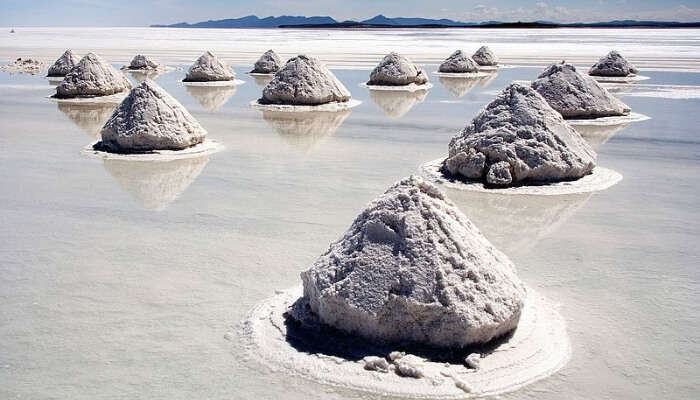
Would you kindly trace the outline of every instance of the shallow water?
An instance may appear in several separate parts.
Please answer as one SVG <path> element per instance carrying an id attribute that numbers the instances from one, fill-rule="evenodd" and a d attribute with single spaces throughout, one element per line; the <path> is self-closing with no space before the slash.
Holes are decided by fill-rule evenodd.
<path id="1" fill-rule="evenodd" d="M 159 164 L 125 164 L 83 156 L 81 149 L 93 140 L 109 110 L 55 104 L 44 97 L 53 92 L 44 77 L 0 74 L 0 270 L 0 398 L 151 399 L 204 398 L 367 398 L 360 393 L 323 386 L 262 368 L 245 356 L 237 340 L 237 324 L 257 302 L 299 282 L 299 274 L 348 227 L 359 210 L 394 181 L 416 171 L 421 163 L 444 155 L 449 139 L 510 81 L 532 79 L 541 69 L 520 67 L 501 70 L 492 80 L 450 87 L 431 74 L 435 87 L 423 96 L 376 96 L 358 85 L 368 76 L 368 70 L 336 70 L 337 75 L 363 104 L 338 117 L 287 118 L 250 109 L 248 103 L 259 96 L 261 87 L 238 66 L 235 71 L 247 82 L 231 92 L 192 90 L 181 85 L 182 70 L 161 75 L 156 81 L 186 106 L 225 150 L 207 158 Z M 700 360 L 700 271 L 698 186 L 700 181 L 699 99 L 686 96 L 634 96 L 635 91 L 668 93 L 670 85 L 700 87 L 700 73 L 645 71 L 651 78 L 643 87 L 618 92 L 633 110 L 653 118 L 593 136 L 601 165 L 622 172 L 625 180 L 601 193 L 550 198 L 505 196 L 445 191 L 491 240 L 514 260 L 522 279 L 562 307 L 573 346 L 573 358 L 560 373 L 503 398 L 561 399 L 616 398 L 697 398 Z"/>

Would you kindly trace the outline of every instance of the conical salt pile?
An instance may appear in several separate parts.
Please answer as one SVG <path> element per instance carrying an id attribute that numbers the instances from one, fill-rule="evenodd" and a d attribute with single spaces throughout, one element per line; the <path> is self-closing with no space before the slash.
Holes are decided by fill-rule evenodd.
<path id="1" fill-rule="evenodd" d="M 190 68 L 183 82 L 203 82 L 226 81 L 231 81 L 236 79 L 235 74 L 227 64 L 219 59 L 209 51 L 208 51 L 198 58 Z"/>
<path id="2" fill-rule="evenodd" d="M 613 50 L 605 56 L 601 58 L 598 62 L 591 67 L 588 74 L 594 76 L 613 77 L 625 77 L 631 75 L 637 74 L 638 70 L 616 51 Z"/>
<path id="3" fill-rule="evenodd" d="M 75 65 L 79 63 L 80 58 L 72 52 L 72 50 L 68 49 L 59 57 L 49 69 L 47 75 L 49 77 L 62 77 L 68 74 Z"/>
<path id="4" fill-rule="evenodd" d="M 268 50 L 257 60 L 251 73 L 268 74 L 273 74 L 280 70 L 283 66 L 283 63 L 280 57 L 272 50 Z"/>
<path id="5" fill-rule="evenodd" d="M 478 72 L 478 64 L 472 59 L 462 52 L 462 50 L 457 50 L 446 59 L 439 67 L 438 71 L 442 73 L 474 73 Z"/>
<path id="6" fill-rule="evenodd" d="M 494 66 L 498 65 L 499 60 L 497 56 L 491 51 L 489 47 L 485 46 L 481 46 L 473 55 L 472 58 L 475 62 L 481 66 Z"/>
<path id="7" fill-rule="evenodd" d="M 56 98 L 69 98 L 85 96 L 106 96 L 122 92 L 131 89 L 132 85 L 126 77 L 94 53 L 88 53 L 73 67 L 57 87 Z"/>
<path id="8" fill-rule="evenodd" d="M 418 67 L 406 58 L 392 51 L 390 54 L 386 55 L 370 74 L 370 79 L 367 83 L 368 85 L 385 86 L 405 86 L 411 84 L 421 85 L 427 83 L 427 76 L 423 70 Z"/>

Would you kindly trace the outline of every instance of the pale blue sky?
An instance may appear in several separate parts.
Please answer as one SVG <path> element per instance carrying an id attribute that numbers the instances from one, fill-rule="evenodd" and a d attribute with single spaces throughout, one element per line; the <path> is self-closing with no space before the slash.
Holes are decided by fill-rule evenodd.
<path id="1" fill-rule="evenodd" d="M 279 15 L 329 15 L 337 19 L 364 19 L 380 13 L 390 16 L 423 17 L 441 17 L 464 21 L 502 20 L 509 21 L 551 20 L 561 22 L 573 22 L 606 21 L 616 19 L 646 19 L 684 21 L 700 21 L 700 0 L 591 0 L 587 1 L 565 0 L 432 0 L 264 0 L 150 0 L 0 0 L 0 26 L 145 26 L 156 23 L 195 22 L 210 19 L 234 18 L 252 14 L 260 16 Z"/>

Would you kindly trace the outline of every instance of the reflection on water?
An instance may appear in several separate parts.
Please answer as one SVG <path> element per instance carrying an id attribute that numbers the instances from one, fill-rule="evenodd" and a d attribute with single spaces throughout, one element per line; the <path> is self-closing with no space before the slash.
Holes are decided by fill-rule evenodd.
<path id="1" fill-rule="evenodd" d="M 440 83 L 452 94 L 457 98 L 461 98 L 480 82 L 480 78 L 466 78 L 444 77 L 440 76 L 439 79 Z"/>
<path id="2" fill-rule="evenodd" d="M 101 129 L 113 113 L 118 104 L 83 104 L 57 103 L 58 109 L 62 112 L 74 123 L 83 130 L 91 137 L 98 137 Z"/>
<path id="3" fill-rule="evenodd" d="M 200 105 L 208 112 L 216 112 L 236 93 L 236 86 L 194 86 L 186 85 L 185 87 L 188 94 L 195 98 Z"/>
<path id="4" fill-rule="evenodd" d="M 117 160 L 104 159 L 104 167 L 119 183 L 123 189 L 131 195 L 147 210 L 159 211 L 163 210 L 182 193 L 186 190 L 189 186 L 200 174 L 209 161 L 207 156 L 176 160 L 164 162 L 157 162 Z"/>
<path id="5" fill-rule="evenodd" d="M 164 73 L 166 71 L 159 70 L 137 71 L 126 70 L 139 84 L 146 80 L 153 80 Z"/>
<path id="6" fill-rule="evenodd" d="M 498 71 L 494 71 L 489 73 L 487 74 L 489 75 L 479 78 L 479 83 L 481 87 L 487 87 L 498 75 Z"/>
<path id="7" fill-rule="evenodd" d="M 618 132 L 627 127 L 628 124 L 619 124 L 617 125 L 606 125 L 602 126 L 594 125 L 573 125 L 574 129 L 596 150 L 611 138 Z"/>
<path id="8" fill-rule="evenodd" d="M 263 119 L 276 130 L 279 135 L 293 147 L 304 152 L 309 152 L 317 146 L 320 140 L 332 134 L 336 131 L 351 112 L 350 109 L 336 112 L 323 112 L 319 111 L 305 112 L 293 112 L 263 111 Z"/>
<path id="9" fill-rule="evenodd" d="M 383 110 L 385 114 L 392 118 L 400 118 L 406 114 L 417 104 L 423 102 L 427 95 L 428 91 L 426 90 L 421 90 L 413 92 L 401 91 L 370 90 L 369 93 L 371 98 L 376 105 Z"/>
<path id="10" fill-rule="evenodd" d="M 264 87 L 273 79 L 274 75 L 267 75 L 263 76 L 259 75 L 253 75 L 252 77 L 257 86 Z"/>
<path id="11" fill-rule="evenodd" d="M 441 188 L 452 201 L 458 206 L 496 247 L 509 255 L 517 251 L 530 249 L 543 239 L 556 232 L 565 221 L 577 212 L 591 197 L 592 193 L 560 196 L 543 196 L 503 195 L 473 192 L 445 188 Z"/>

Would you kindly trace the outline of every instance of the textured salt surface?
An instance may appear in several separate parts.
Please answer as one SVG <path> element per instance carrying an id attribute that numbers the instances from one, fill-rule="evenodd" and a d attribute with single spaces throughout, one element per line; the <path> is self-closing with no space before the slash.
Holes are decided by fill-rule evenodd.
<path id="1" fill-rule="evenodd" d="M 432 73 L 437 76 L 443 77 L 458 78 L 478 78 L 485 77 L 489 75 L 487 72 L 479 72 L 457 73 L 449 73 L 436 71 Z"/>
<path id="2" fill-rule="evenodd" d="M 232 79 L 234 80 L 220 81 L 208 81 L 204 82 L 190 81 L 184 81 L 181 83 L 185 86 L 202 86 L 207 87 L 207 86 L 211 87 L 222 86 L 233 86 L 240 85 L 245 83 L 245 81 L 238 79 Z"/>
<path id="3" fill-rule="evenodd" d="M 324 344 L 333 343 L 328 347 L 335 348 L 336 338 L 323 333 L 321 337 L 297 328 L 286 319 L 285 314 L 302 293 L 301 286 L 281 292 L 256 306 L 240 325 L 240 334 L 248 356 L 253 361 L 278 371 L 330 385 L 381 395 L 390 395 L 414 398 L 465 398 L 489 396 L 512 391 L 553 374 L 567 363 L 571 350 L 564 320 L 553 305 L 531 288 L 527 288 L 528 294 L 518 327 L 512 336 L 491 347 L 476 352 L 483 352 L 479 370 L 467 369 L 460 361 L 449 363 L 432 356 L 431 360 L 412 354 L 402 356 L 396 353 L 393 367 L 405 361 L 404 373 L 410 372 L 406 365 L 415 372 L 420 371 L 422 378 L 401 377 L 396 371 L 382 372 L 365 369 L 364 356 L 386 357 L 394 348 L 384 348 L 356 343 L 343 354 L 326 351 Z"/>
<path id="4" fill-rule="evenodd" d="M 614 185 L 622 180 L 622 175 L 615 171 L 606 168 L 598 167 L 594 168 L 592 173 L 574 181 L 561 182 L 543 185 L 538 185 L 522 186 L 503 188 L 487 188 L 480 182 L 465 182 L 446 178 L 441 171 L 445 158 L 441 158 L 425 163 L 420 166 L 420 172 L 430 180 L 454 189 L 491 193 L 521 195 L 559 195 L 585 193 L 604 190 Z"/>
<path id="5" fill-rule="evenodd" d="M 215 153 L 223 150 L 224 146 L 213 140 L 207 138 L 204 142 L 182 150 L 156 150 L 145 153 L 141 153 L 121 154 L 95 150 L 93 146 L 99 142 L 94 142 L 88 145 L 83 148 L 83 153 L 87 155 L 104 159 L 144 161 L 168 161 L 189 158 L 199 157 Z"/>
<path id="6" fill-rule="evenodd" d="M 597 125 L 601 126 L 608 125 L 617 125 L 624 124 L 632 122 L 637 122 L 652 119 L 644 114 L 632 112 L 627 115 L 620 116 L 602 117 L 591 119 L 568 119 L 566 120 L 569 124 L 574 126 L 581 125 Z"/>
<path id="7" fill-rule="evenodd" d="M 360 100 L 350 99 L 349 101 L 343 102 L 336 102 L 310 106 L 308 105 L 298 105 L 276 104 L 260 104 L 258 100 L 255 100 L 248 104 L 253 108 L 263 111 L 303 112 L 318 111 L 337 111 L 346 110 L 357 106 L 362 103 Z"/>
<path id="8" fill-rule="evenodd" d="M 417 85 L 413 83 L 407 85 L 399 86 L 388 86 L 374 85 L 370 85 L 366 83 L 361 83 L 360 86 L 365 87 L 371 90 L 397 91 L 405 91 L 412 92 L 420 90 L 426 90 L 432 88 L 434 84 L 428 82 L 424 84 Z"/>

